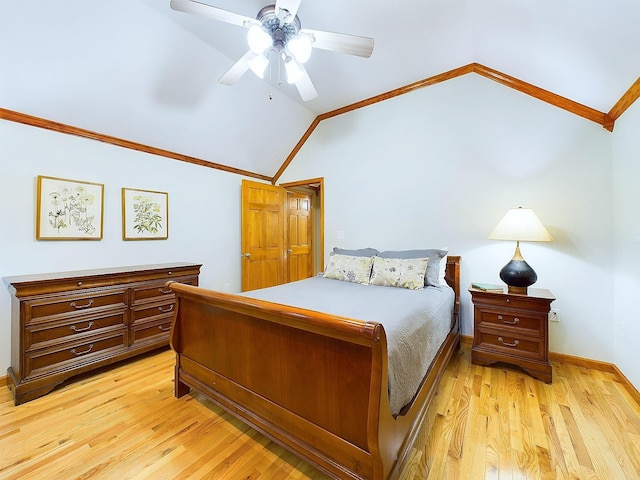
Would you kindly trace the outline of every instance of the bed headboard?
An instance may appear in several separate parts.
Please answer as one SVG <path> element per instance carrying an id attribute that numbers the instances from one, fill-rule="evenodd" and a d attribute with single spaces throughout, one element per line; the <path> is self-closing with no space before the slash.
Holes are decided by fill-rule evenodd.
<path id="1" fill-rule="evenodd" d="M 454 289 L 455 295 L 455 302 L 454 313 L 459 315 L 460 307 L 460 266 L 461 256 L 447 256 L 447 260 L 445 278 L 446 281 L 449 286 Z"/>

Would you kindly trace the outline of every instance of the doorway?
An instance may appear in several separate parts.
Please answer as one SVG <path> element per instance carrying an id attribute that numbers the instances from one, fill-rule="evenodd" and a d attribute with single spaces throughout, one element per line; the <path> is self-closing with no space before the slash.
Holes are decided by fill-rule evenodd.
<path id="1" fill-rule="evenodd" d="M 242 262 L 242 291 L 258 289 L 307 278 L 316 274 L 322 270 L 324 262 L 324 226 L 323 209 L 324 198 L 323 177 L 282 184 L 277 186 L 245 180 L 242 181 L 242 230 L 241 234 Z"/>

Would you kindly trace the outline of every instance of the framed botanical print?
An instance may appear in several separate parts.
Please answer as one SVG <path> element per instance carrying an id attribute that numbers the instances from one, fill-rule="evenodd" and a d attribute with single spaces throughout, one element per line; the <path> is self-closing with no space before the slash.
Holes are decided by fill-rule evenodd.
<path id="1" fill-rule="evenodd" d="M 36 240 L 101 240 L 103 236 L 104 184 L 45 176 L 37 176 L 36 235 Z"/>
<path id="2" fill-rule="evenodd" d="M 126 188 L 122 188 L 122 210 L 123 240 L 156 240 L 168 238 L 168 193 L 155 191 Z"/>

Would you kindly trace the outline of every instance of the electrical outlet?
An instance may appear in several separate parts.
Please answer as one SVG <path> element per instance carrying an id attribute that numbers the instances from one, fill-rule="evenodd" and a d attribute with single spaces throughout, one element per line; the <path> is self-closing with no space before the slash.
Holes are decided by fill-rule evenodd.
<path id="1" fill-rule="evenodd" d="M 548 314 L 548 320 L 551 322 L 559 322 L 559 310 L 557 309 L 551 309 Z"/>

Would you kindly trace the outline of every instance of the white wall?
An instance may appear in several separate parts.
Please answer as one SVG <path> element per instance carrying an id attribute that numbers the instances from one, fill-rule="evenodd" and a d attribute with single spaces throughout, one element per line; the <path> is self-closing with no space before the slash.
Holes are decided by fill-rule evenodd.
<path id="1" fill-rule="evenodd" d="M 16 275 L 94 268 L 186 261 L 203 264 L 200 285 L 222 291 L 228 283 L 230 291 L 240 291 L 240 176 L 71 136 L 0 120 L 0 277 Z M 104 236 L 102 241 L 35 241 L 35 224 L 36 178 L 42 175 L 102 183 L 105 187 L 104 218 Z M 136 188 L 169 192 L 169 240 L 123 241 L 121 225 L 121 187 Z M 0 377 L 10 364 L 10 295 L 3 283 L 0 287 Z"/>
<path id="2" fill-rule="evenodd" d="M 637 387 L 640 383 L 636 348 L 630 339 L 640 338 L 634 297 L 638 290 L 638 244 L 633 241 L 640 219 L 636 198 L 638 171 L 640 105 L 633 106 L 618 122 L 613 134 L 590 122 L 477 76 L 468 75 L 321 122 L 280 181 L 325 177 L 325 252 L 337 245 L 348 247 L 374 246 L 381 249 L 449 246 L 451 253 L 463 255 L 462 287 L 473 281 L 499 282 L 498 272 L 513 254 L 513 244 L 486 240 L 488 234 L 509 207 L 532 206 L 556 240 L 552 244 L 522 244 L 523 254 L 539 275 L 535 286 L 553 291 L 561 322 L 551 324 L 550 350 L 616 363 Z M 201 286 L 222 290 L 228 282 L 231 292 L 240 290 L 240 176 L 0 120 L 0 276 L 101 267 L 182 261 L 203 263 Z M 34 218 L 37 174 L 105 183 L 105 238 L 98 242 L 35 241 Z M 122 242 L 120 187 L 169 191 L 170 232 L 168 241 Z M 2 286 L 0 293 L 0 373 L 9 366 L 10 310 L 8 291 Z M 463 294 L 463 333 L 472 335 L 472 316 L 469 295 Z M 336 231 L 345 231 L 345 240 L 336 240 Z"/>
<path id="3" fill-rule="evenodd" d="M 640 291 L 640 203 L 639 199 L 640 171 L 640 100 L 636 102 L 617 122 L 613 133 L 614 141 L 614 174 L 613 178 L 614 232 L 614 259 L 615 285 L 614 305 L 616 333 L 614 362 L 634 385 L 640 389 L 640 355 L 639 350 L 640 330 L 640 316 L 638 312 L 638 295 Z M 609 324 L 609 319 L 603 319 Z"/>
<path id="4" fill-rule="evenodd" d="M 486 237 L 509 208 L 520 206 L 532 207 L 555 239 L 554 243 L 520 245 L 524 256 L 539 274 L 536 287 L 550 289 L 557 298 L 552 307 L 560 309 L 560 323 L 550 323 L 550 350 L 610 362 L 614 360 L 612 252 L 612 135 L 598 125 L 483 78 L 471 74 L 323 121 L 302 149 L 280 181 L 325 177 L 325 252 L 334 246 L 394 249 L 448 246 L 452 254 L 462 255 L 463 334 L 472 335 L 472 312 L 467 287 L 472 281 L 499 282 L 498 272 L 514 253 L 513 243 L 489 241 Z M 344 231 L 345 240 L 337 240 L 336 231 Z"/>

